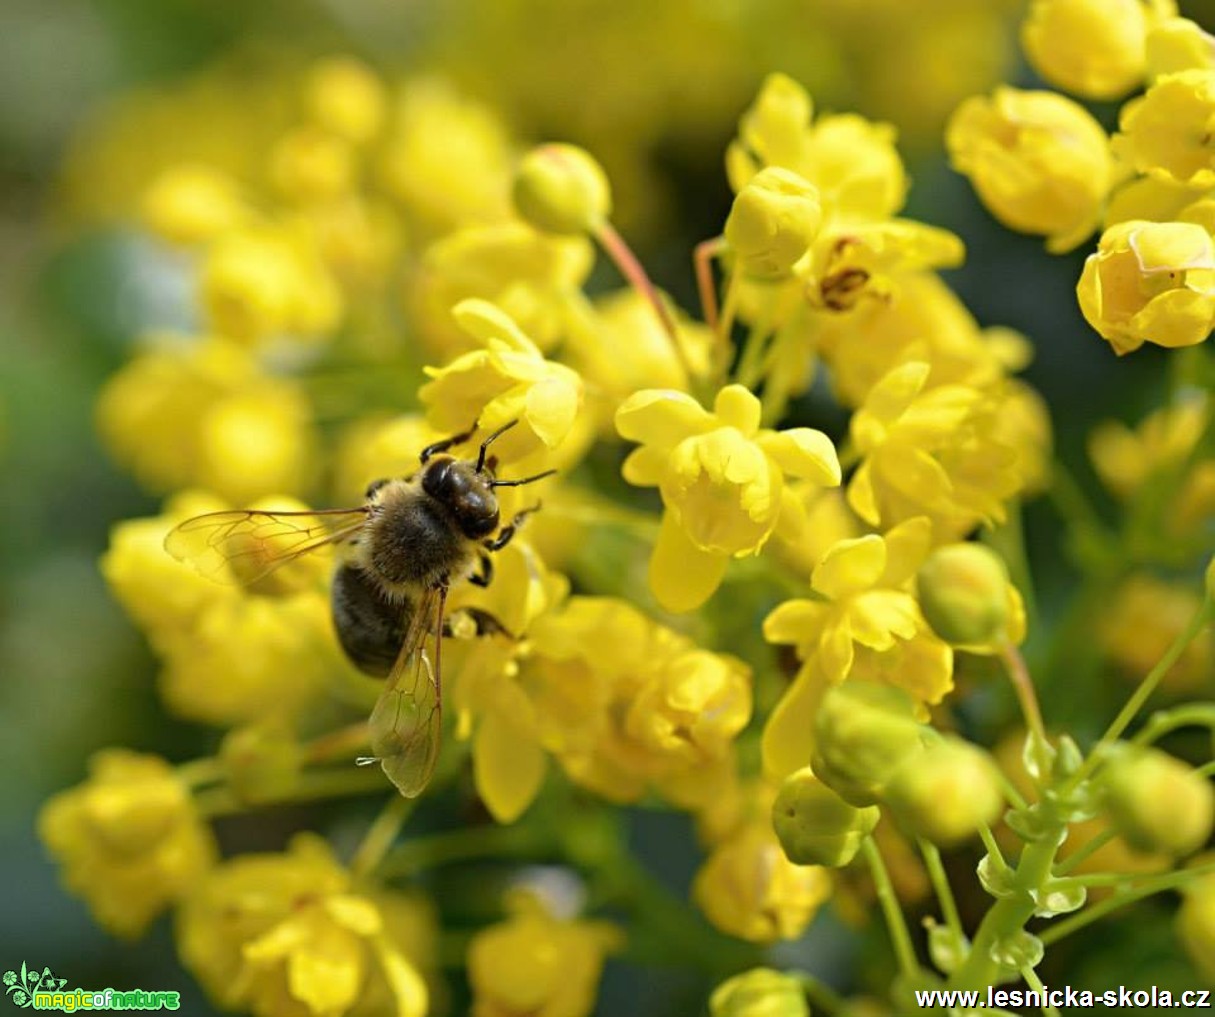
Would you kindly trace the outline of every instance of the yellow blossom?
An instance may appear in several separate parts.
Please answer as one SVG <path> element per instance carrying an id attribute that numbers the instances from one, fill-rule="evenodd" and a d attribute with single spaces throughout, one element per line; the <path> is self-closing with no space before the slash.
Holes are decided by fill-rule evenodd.
<path id="1" fill-rule="evenodd" d="M 758 553 L 781 521 L 790 521 L 799 508 L 784 482 L 785 473 L 827 486 L 839 484 L 840 468 L 833 445 L 823 433 L 805 427 L 782 431 L 760 430 L 760 401 L 742 386 L 732 384 L 719 391 L 711 414 L 685 393 L 669 390 L 644 390 L 633 395 L 616 412 L 617 429 L 623 437 L 644 443 L 630 455 L 624 466 L 624 478 L 635 485 L 660 487 L 665 509 L 662 526 L 650 565 L 650 582 L 660 602 L 669 609 L 683 611 L 700 606 L 720 584 L 729 558 Z"/>
<path id="2" fill-rule="evenodd" d="M 543 450 L 555 450 L 572 434 L 584 394 L 581 378 L 567 366 L 546 360 L 541 352 L 506 313 L 484 300 L 468 299 L 452 310 L 458 324 L 479 343 L 480 348 L 458 356 L 442 368 L 428 367 L 425 372 L 431 380 L 418 391 L 431 426 L 442 433 L 459 433 L 477 423 L 480 433 L 490 433 L 514 420 L 520 423 L 495 443 L 494 450 L 500 461 L 510 463 Z"/>
<path id="3" fill-rule="evenodd" d="M 356 164 L 353 149 L 344 139 L 315 127 L 299 127 L 283 136 L 270 154 L 270 179 L 279 192 L 289 200 L 305 203 L 332 201 L 351 191 L 356 179 Z"/>
<path id="4" fill-rule="evenodd" d="M 472 1017 L 587 1017 L 593 1009 L 605 955 L 621 946 L 621 935 L 615 927 L 604 922 L 560 918 L 551 913 L 541 901 L 532 895 L 518 894 L 509 902 L 510 918 L 476 934 L 468 949 L 468 973 L 474 996 Z"/>
<path id="5" fill-rule="evenodd" d="M 239 226 L 248 214 L 240 199 L 235 181 L 219 170 L 204 165 L 184 164 L 164 170 L 151 184 L 144 195 L 141 210 L 143 222 L 156 235 L 172 243 L 187 245 L 203 243 Z"/>
<path id="6" fill-rule="evenodd" d="M 426 1017 L 429 993 L 418 966 L 433 963 L 433 921 L 421 903 L 394 893 L 357 893 L 349 873 L 334 860 L 327 845 L 318 836 L 298 835 L 287 853 L 243 855 L 215 869 L 183 903 L 176 928 L 181 959 L 222 1007 L 247 1009 L 257 1017 L 364 1017 L 391 1013 L 397 1017 Z"/>
<path id="7" fill-rule="evenodd" d="M 1022 28 L 1022 43 L 1031 66 L 1050 83 L 1085 98 L 1094 99 L 1112 99 L 1122 96 L 1141 82 L 1145 72 L 1145 43 L 1148 30 L 1160 18 L 1177 13 L 1173 0 L 1034 0 Z"/>
<path id="8" fill-rule="evenodd" d="M 1107 202 L 1103 217 L 1103 226 L 1107 227 L 1131 220 L 1143 220 L 1166 222 L 1178 219 L 1182 210 L 1206 193 L 1205 189 L 1188 186 L 1161 175 L 1136 176 L 1133 169 L 1120 161 L 1118 174 L 1119 178 Z"/>
<path id="9" fill-rule="evenodd" d="M 300 493 L 311 479 L 315 438 L 308 401 L 291 381 L 265 374 L 247 351 L 230 342 L 203 339 L 187 345 L 157 347 L 139 355 L 109 379 L 97 402 L 97 425 L 112 455 L 149 489 L 160 492 L 192 485 L 209 487 L 234 501 L 246 501 L 275 492 Z"/>
<path id="10" fill-rule="evenodd" d="M 1076 289 L 1081 310 L 1089 323 L 1121 356 L 1140 347 L 1145 341 L 1172 348 L 1202 343 L 1215 323 L 1215 246 L 1205 228 L 1189 223 L 1160 223 L 1132 220 L 1108 228 L 1102 236 L 1096 252 L 1088 257 Z"/>
<path id="11" fill-rule="evenodd" d="M 1196 23 L 1186 18 L 1176 17 L 1163 20 L 1156 24 L 1148 34 L 1146 42 L 1146 60 L 1149 78 L 1154 79 L 1163 75 L 1192 69 L 1215 70 L 1215 37 L 1206 32 Z"/>
<path id="12" fill-rule="evenodd" d="M 1215 874 L 1208 873 L 1183 887 L 1183 901 L 1177 916 L 1177 933 L 1186 951 L 1204 977 L 1215 979 Z"/>
<path id="13" fill-rule="evenodd" d="M 905 832 L 943 847 L 952 847 L 978 836 L 980 830 L 997 822 L 1005 804 L 995 764 L 985 752 L 960 738 L 946 737 L 927 744 L 922 752 L 898 769 L 882 793 L 882 800 Z"/>
<path id="14" fill-rule="evenodd" d="M 1162 176 L 1187 186 L 1209 188 L 1215 183 L 1215 156 L 1207 139 L 1215 112 L 1215 73 L 1199 68 L 1161 76 L 1143 96 L 1126 104 L 1121 111 L 1119 123 L 1122 133 L 1114 139 L 1119 154 L 1139 172 Z"/>
<path id="15" fill-rule="evenodd" d="M 1117 590 L 1099 626 L 1098 638 L 1110 661 L 1129 679 L 1138 682 L 1151 670 L 1187 627 L 1201 605 L 1202 598 L 1191 586 L 1169 583 L 1141 572 L 1128 577 Z M 1163 686 L 1175 694 L 1201 692 L 1208 686 L 1211 674 L 1215 672 L 1215 633 L 1207 626 L 1192 640 L 1163 678 Z"/>
<path id="16" fill-rule="evenodd" d="M 799 937 L 833 891 L 829 871 L 819 866 L 796 865 L 788 860 L 772 828 L 770 818 L 764 817 L 760 821 L 747 823 L 716 846 L 693 880 L 692 897 L 711 923 L 723 932 L 758 944 Z"/>
<path id="17" fill-rule="evenodd" d="M 418 469 L 420 453 L 429 445 L 448 436 L 433 430 L 419 413 L 391 417 L 371 417 L 356 421 L 347 429 L 337 449 L 333 486 L 340 504 L 359 504 L 364 498 L 367 487 L 376 480 L 411 476 Z"/>
<path id="18" fill-rule="evenodd" d="M 779 779 L 809 763 L 814 748 L 813 723 L 821 698 L 828 689 L 850 677 L 892 684 L 906 691 L 919 703 L 938 703 L 952 687 L 952 650 L 930 630 L 908 585 L 930 548 L 931 527 L 922 517 L 895 526 L 884 537 L 874 534 L 839 542 L 822 558 L 810 576 L 810 587 L 818 599 L 792 599 L 780 605 L 764 621 L 764 637 L 770 642 L 795 645 L 803 667 L 769 718 L 763 737 L 764 770 L 772 779 Z"/>
<path id="19" fill-rule="evenodd" d="M 736 197 L 724 228 L 725 240 L 739 259 L 739 268 L 750 275 L 767 278 L 780 278 L 806 253 L 821 226 L 822 212 L 817 189 L 796 173 L 779 167 L 765 167 L 748 180 Z"/>
<path id="20" fill-rule="evenodd" d="M 717 986 L 710 999 L 710 1017 L 810 1017 L 810 1011 L 804 995 L 802 984 L 797 977 L 763 967 L 751 969 L 729 979 Z"/>
<path id="21" fill-rule="evenodd" d="M 971 97 L 958 108 L 949 124 L 946 141 L 954 168 L 969 178 L 987 209 L 1003 224 L 1014 230 L 1048 236 L 1047 249 L 1058 254 L 1079 245 L 1096 228 L 1103 202 L 1112 183 L 1113 167 L 1107 135 L 1095 119 L 1080 105 L 1053 92 L 1018 90 L 1001 86 L 989 97 Z"/>
<path id="22" fill-rule="evenodd" d="M 606 173 L 590 153 L 574 145 L 549 143 L 535 148 L 524 155 L 514 175 L 512 196 L 515 209 L 522 218 L 543 232 L 561 235 L 593 234 L 607 221 L 611 211 L 611 189 Z"/>
<path id="23" fill-rule="evenodd" d="M 90 761 L 90 778 L 84 784 L 56 795 L 45 804 L 37 820 L 41 838 L 63 866 L 63 881 L 86 901 L 98 922 L 117 934 L 129 937 L 140 934 L 155 917 L 190 890 L 214 863 L 217 852 L 212 834 L 194 809 L 188 788 L 163 759 L 119 749 L 109 749 L 96 754 Z"/>
<path id="24" fill-rule="evenodd" d="M 386 98 L 384 87 L 373 71 L 354 57 L 336 56 L 318 61 L 311 69 L 305 83 L 305 103 L 311 121 L 325 130 L 355 143 L 366 143 L 380 131 L 385 116 Z"/>
<path id="25" fill-rule="evenodd" d="M 801 506 L 797 524 L 776 532 L 774 536 L 774 549 L 777 556 L 797 572 L 808 575 L 823 557 L 838 541 L 862 536 L 864 526 L 848 506 L 843 491 L 838 488 L 823 488 L 810 481 L 796 481 L 788 486 Z"/>
<path id="26" fill-rule="evenodd" d="M 938 539 L 960 538 L 981 522 L 1004 519 L 1004 501 L 1020 488 L 1016 452 L 999 438 L 997 427 L 1000 402 L 984 392 L 966 385 L 952 384 L 926 388 L 931 366 L 924 361 L 910 361 L 890 371 L 871 390 L 851 421 L 851 435 L 862 460 L 848 487 L 849 504 L 869 525 L 888 525 L 923 514 L 931 518 Z"/>

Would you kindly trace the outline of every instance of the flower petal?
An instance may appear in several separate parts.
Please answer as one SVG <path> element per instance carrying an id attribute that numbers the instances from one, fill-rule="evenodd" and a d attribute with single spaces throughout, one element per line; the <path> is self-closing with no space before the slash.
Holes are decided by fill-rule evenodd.
<path id="1" fill-rule="evenodd" d="M 676 390 L 660 390 L 650 389 L 636 392 L 622 403 L 615 415 L 616 428 L 622 437 L 662 448 L 670 448 L 690 435 L 705 433 L 716 425 L 716 419 L 690 396 Z"/>
<path id="2" fill-rule="evenodd" d="M 533 801 L 545 776 L 547 758 L 531 730 L 511 721 L 499 711 L 490 711 L 483 715 L 474 738 L 474 776 L 477 790 L 490 813 L 499 823 L 510 823 L 517 819 Z"/>
<path id="3" fill-rule="evenodd" d="M 761 417 L 761 402 L 744 386 L 733 384 L 723 387 L 717 394 L 714 405 L 714 412 L 722 423 L 736 428 L 748 437 L 755 435 L 759 428 Z"/>
<path id="4" fill-rule="evenodd" d="M 676 612 L 690 611 L 704 603 L 718 587 L 725 572 L 728 557 L 703 551 L 694 544 L 684 531 L 672 513 L 668 511 L 664 515 L 659 535 L 651 558 L 649 571 L 650 585 L 660 604 L 668 610 Z"/>
<path id="5" fill-rule="evenodd" d="M 755 440 L 786 474 L 811 480 L 823 486 L 832 487 L 838 486 L 841 481 L 841 469 L 834 445 L 826 435 L 814 429 L 800 427 L 778 432 L 764 432 Z"/>
<path id="6" fill-rule="evenodd" d="M 793 683 L 774 709 L 763 731 L 761 746 L 764 774 L 769 780 L 778 781 L 810 763 L 814 740 L 814 722 L 823 691 L 823 684 L 813 679 L 809 666 L 804 666 Z"/>
<path id="7" fill-rule="evenodd" d="M 811 587 L 834 601 L 875 586 L 886 566 L 886 546 L 881 536 L 871 534 L 858 538 L 839 541 L 828 550 L 812 574 Z"/>

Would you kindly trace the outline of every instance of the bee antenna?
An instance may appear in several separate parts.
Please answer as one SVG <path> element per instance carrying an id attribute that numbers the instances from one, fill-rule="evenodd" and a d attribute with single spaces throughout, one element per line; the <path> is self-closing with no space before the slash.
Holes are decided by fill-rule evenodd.
<path id="1" fill-rule="evenodd" d="M 517 419 L 510 421 L 496 430 L 487 437 L 481 444 L 476 465 L 476 472 L 479 473 L 483 472 L 489 446 L 499 437 L 518 423 Z"/>
<path id="2" fill-rule="evenodd" d="M 558 472 L 556 469 L 550 469 L 529 477 L 515 480 L 492 480 L 488 483 L 491 488 L 504 487 L 514 487 L 526 485 L 553 475 Z"/>

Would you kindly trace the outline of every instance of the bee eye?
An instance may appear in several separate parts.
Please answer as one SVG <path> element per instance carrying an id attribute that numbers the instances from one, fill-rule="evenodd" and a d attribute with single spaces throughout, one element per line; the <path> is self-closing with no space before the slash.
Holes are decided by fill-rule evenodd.
<path id="1" fill-rule="evenodd" d="M 440 499 L 450 496 L 454 479 L 452 469 L 454 461 L 449 458 L 433 460 L 425 469 L 422 479 L 422 485 L 427 494 Z"/>

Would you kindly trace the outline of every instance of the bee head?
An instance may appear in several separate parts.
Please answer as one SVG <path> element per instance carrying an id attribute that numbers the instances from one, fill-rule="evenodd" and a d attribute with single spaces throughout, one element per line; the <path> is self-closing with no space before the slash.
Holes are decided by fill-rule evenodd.
<path id="1" fill-rule="evenodd" d="M 452 513 L 464 535 L 470 539 L 480 539 L 492 533 L 499 525 L 499 509 L 497 499 L 492 489 L 492 475 L 477 470 L 475 464 L 447 456 L 435 456 L 423 468 L 421 482 L 424 491 L 447 508 Z"/>

